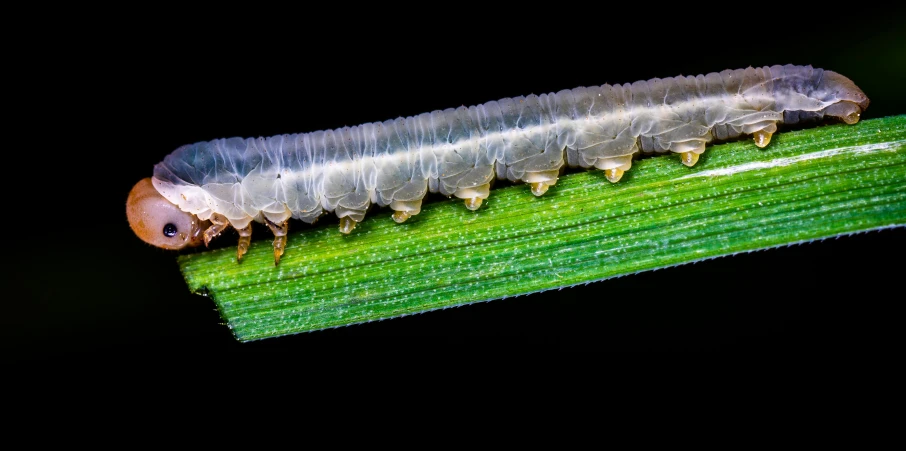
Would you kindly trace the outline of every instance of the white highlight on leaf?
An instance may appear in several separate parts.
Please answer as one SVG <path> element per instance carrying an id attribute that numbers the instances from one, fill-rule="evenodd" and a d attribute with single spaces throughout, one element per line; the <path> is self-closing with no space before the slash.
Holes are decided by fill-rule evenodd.
<path id="1" fill-rule="evenodd" d="M 888 151 L 895 151 L 906 144 L 906 140 L 896 141 L 831 149 L 787 158 L 780 158 L 764 162 L 754 162 L 718 169 L 701 171 L 697 173 L 684 176 L 677 179 L 678 180 L 700 177 L 728 176 L 733 174 L 756 170 L 787 166 L 809 160 L 828 158 L 843 154 L 856 153 L 864 153 Z"/>

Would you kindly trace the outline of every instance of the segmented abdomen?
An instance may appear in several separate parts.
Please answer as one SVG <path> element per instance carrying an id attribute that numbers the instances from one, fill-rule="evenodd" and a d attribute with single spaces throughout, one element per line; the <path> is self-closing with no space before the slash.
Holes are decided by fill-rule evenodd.
<path id="1" fill-rule="evenodd" d="M 627 167 L 636 152 L 701 152 L 712 138 L 725 139 L 768 128 L 783 120 L 784 111 L 807 111 L 817 115 L 836 100 L 813 95 L 823 70 L 790 65 L 725 71 L 706 75 L 657 79 L 621 85 L 580 88 L 548 94 L 503 99 L 471 107 L 462 107 L 340 129 L 254 139 L 230 138 L 182 146 L 154 167 L 154 185 L 167 199 L 204 220 L 215 212 L 225 216 L 237 229 L 262 216 L 278 224 L 291 216 L 311 223 L 326 210 L 360 222 L 370 203 L 402 205 L 422 199 L 428 190 L 448 195 L 488 197 L 479 191 L 494 177 L 529 182 L 552 180 L 562 165 L 605 168 Z"/>

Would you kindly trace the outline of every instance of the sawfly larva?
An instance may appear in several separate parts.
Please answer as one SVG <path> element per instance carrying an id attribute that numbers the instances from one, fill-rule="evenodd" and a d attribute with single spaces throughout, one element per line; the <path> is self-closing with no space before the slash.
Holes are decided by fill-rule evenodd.
<path id="1" fill-rule="evenodd" d="M 487 197 L 493 178 L 529 183 L 533 195 L 540 196 L 556 183 L 564 166 L 602 169 L 610 182 L 617 183 L 639 153 L 677 152 L 683 164 L 693 167 L 708 143 L 751 134 L 757 146 L 766 147 L 778 125 L 821 120 L 827 115 L 853 125 L 870 101 L 851 80 L 835 72 L 804 66 L 786 65 L 641 81 L 630 84 L 583 87 L 547 94 L 503 99 L 475 106 L 452 109 L 332 130 L 269 137 L 220 139 L 181 146 L 154 167 L 153 177 L 138 182 L 127 199 L 127 215 L 131 227 L 143 241 L 170 250 L 207 243 L 231 225 L 239 234 L 237 260 L 247 251 L 251 237 L 251 221 L 263 223 L 274 233 L 275 265 L 284 251 L 289 218 L 313 223 L 324 213 L 333 211 L 340 219 L 339 232 L 350 234 L 372 204 L 393 208 L 393 220 L 401 223 L 420 212 L 423 197 L 430 191 L 463 199 L 467 208 L 476 211 Z"/>

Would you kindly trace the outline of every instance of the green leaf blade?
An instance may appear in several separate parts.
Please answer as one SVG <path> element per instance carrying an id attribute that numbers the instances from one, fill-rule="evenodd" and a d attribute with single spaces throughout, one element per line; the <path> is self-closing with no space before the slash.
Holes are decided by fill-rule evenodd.
<path id="1" fill-rule="evenodd" d="M 324 225 L 291 233 L 282 263 L 274 268 L 270 240 L 258 238 L 240 264 L 235 261 L 235 250 L 229 249 L 180 256 L 179 263 L 190 289 L 211 296 L 238 340 L 247 341 L 353 324 L 574 285 L 726 255 L 906 224 L 906 115 L 860 122 L 853 126 L 838 125 L 778 134 L 766 149 L 758 149 L 748 140 L 710 147 L 693 169 L 683 166 L 674 155 L 639 160 L 617 185 L 608 183 L 600 171 L 565 175 L 544 197 L 534 198 L 525 184 L 493 190 L 486 206 L 473 213 L 456 200 L 427 204 L 421 213 L 402 225 L 394 223 L 386 210 L 370 216 L 348 237 Z"/>

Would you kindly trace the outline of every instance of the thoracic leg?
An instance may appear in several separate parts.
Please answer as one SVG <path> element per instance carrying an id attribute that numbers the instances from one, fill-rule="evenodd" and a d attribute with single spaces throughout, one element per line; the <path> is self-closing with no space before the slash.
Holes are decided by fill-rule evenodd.
<path id="1" fill-rule="evenodd" d="M 628 171 L 631 167 L 633 154 L 616 157 L 600 158 L 594 163 L 594 167 L 605 171 L 606 178 L 612 183 L 617 183 L 622 177 L 625 171 Z"/>
<path id="2" fill-rule="evenodd" d="M 284 252 L 287 240 L 288 220 L 280 224 L 276 224 L 270 221 L 266 221 L 267 226 L 271 230 L 275 237 L 273 244 L 275 263 L 275 267 L 279 262 L 280 258 Z"/>
<path id="3" fill-rule="evenodd" d="M 204 232 L 204 242 L 207 247 L 211 241 L 230 226 L 229 220 L 225 216 L 214 213 L 210 219 L 212 225 L 207 228 Z"/>
<path id="4" fill-rule="evenodd" d="M 246 227 L 236 229 L 239 235 L 237 254 L 237 262 L 241 260 L 242 256 L 247 253 L 250 243 L 252 232 L 252 227 L 250 222 Z"/>

